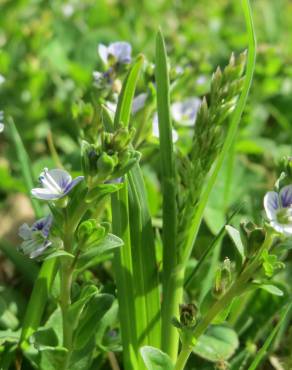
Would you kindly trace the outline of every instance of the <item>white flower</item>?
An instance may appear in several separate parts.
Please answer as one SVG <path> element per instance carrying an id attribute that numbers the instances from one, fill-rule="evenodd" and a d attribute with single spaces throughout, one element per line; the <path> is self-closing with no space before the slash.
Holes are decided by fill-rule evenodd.
<path id="1" fill-rule="evenodd" d="M 178 123 L 184 126 L 193 126 L 195 122 L 198 111 L 201 104 L 201 100 L 200 99 L 195 97 L 191 97 L 181 102 L 176 102 L 171 105 L 171 113 L 174 120 Z"/>
<path id="2" fill-rule="evenodd" d="M 276 191 L 271 191 L 266 194 L 264 198 L 264 206 L 267 217 L 270 221 L 270 225 L 277 231 L 287 236 L 292 236 L 292 185 L 287 185 L 280 190 L 279 195 Z"/>
<path id="3" fill-rule="evenodd" d="M 48 170 L 46 167 L 41 174 L 39 178 L 42 188 L 38 188 L 32 189 L 31 194 L 36 198 L 49 201 L 50 200 L 55 200 L 60 199 L 67 195 L 78 183 L 84 179 L 84 176 L 78 176 L 73 181 L 70 174 L 64 170 L 58 169 Z"/>

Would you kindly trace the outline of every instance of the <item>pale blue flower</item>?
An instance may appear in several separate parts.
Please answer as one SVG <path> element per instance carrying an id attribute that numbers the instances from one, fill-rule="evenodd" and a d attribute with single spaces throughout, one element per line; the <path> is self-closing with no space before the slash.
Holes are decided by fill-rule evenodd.
<path id="1" fill-rule="evenodd" d="M 110 63 L 111 58 L 113 58 L 115 63 L 116 64 L 129 64 L 131 61 L 131 55 L 132 49 L 130 44 L 126 42 L 116 42 L 109 44 L 109 46 L 108 46 L 101 44 L 99 44 L 98 48 L 98 52 L 101 59 L 105 65 L 111 64 Z"/>
<path id="2" fill-rule="evenodd" d="M 19 229 L 19 235 L 23 240 L 23 241 L 19 249 L 26 255 L 27 255 L 31 258 L 35 258 L 41 255 L 52 243 L 48 238 L 50 230 L 52 223 L 52 216 L 50 215 L 37 221 L 31 226 L 27 225 L 26 223 L 22 225 Z"/>
<path id="3" fill-rule="evenodd" d="M 70 174 L 64 170 L 58 169 L 48 170 L 46 167 L 39 177 L 40 184 L 42 185 L 42 188 L 38 188 L 32 189 L 31 194 L 35 197 L 39 199 L 46 200 L 57 200 L 67 195 L 78 183 L 84 179 L 84 176 L 78 176 L 73 181 Z"/>
<path id="4" fill-rule="evenodd" d="M 270 221 L 270 225 L 277 231 L 287 236 L 292 236 L 292 185 L 287 185 L 281 189 L 279 193 L 271 191 L 266 194 L 264 198 L 264 206 L 267 217 Z"/>
<path id="5" fill-rule="evenodd" d="M 201 104 L 201 100 L 200 99 L 195 97 L 192 97 L 180 102 L 176 102 L 171 105 L 171 110 L 172 118 L 178 123 L 185 126 L 190 126 L 194 125 L 199 108 Z"/>

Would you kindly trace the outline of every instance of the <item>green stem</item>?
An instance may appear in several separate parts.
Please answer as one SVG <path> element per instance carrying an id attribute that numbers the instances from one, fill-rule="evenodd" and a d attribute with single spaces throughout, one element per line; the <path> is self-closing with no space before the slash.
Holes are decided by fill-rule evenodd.
<path id="1" fill-rule="evenodd" d="M 182 348 L 176 363 L 174 370 L 182 370 L 184 369 L 193 347 L 185 344 Z"/>
<path id="2" fill-rule="evenodd" d="M 68 261 L 62 261 L 61 266 L 61 289 L 60 304 L 62 313 L 63 325 L 63 346 L 68 349 L 68 356 L 69 356 L 72 345 L 73 332 L 71 323 L 68 320 L 68 311 L 71 304 L 71 295 L 72 279 L 72 275 L 73 271 Z"/>
<path id="3" fill-rule="evenodd" d="M 184 270 L 181 266 L 177 266 L 172 272 L 169 276 L 169 280 L 165 283 L 165 287 L 164 299 L 163 297 L 165 303 L 162 307 L 162 348 L 166 350 L 170 357 L 175 361 L 177 357 L 178 348 L 179 340 L 179 334 L 177 329 L 172 324 L 172 320 L 174 317 L 178 317 L 179 311 L 179 304 L 183 299 L 183 292 Z"/>

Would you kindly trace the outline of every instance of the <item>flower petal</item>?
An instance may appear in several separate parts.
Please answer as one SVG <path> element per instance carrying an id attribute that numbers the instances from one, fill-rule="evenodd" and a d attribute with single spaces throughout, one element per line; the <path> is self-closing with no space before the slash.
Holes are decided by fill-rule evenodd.
<path id="1" fill-rule="evenodd" d="M 45 200 L 56 200 L 61 198 L 65 195 L 63 194 L 58 194 L 52 193 L 49 189 L 43 188 L 34 188 L 36 189 L 32 189 L 31 192 L 32 196 L 33 196 L 38 199 Z"/>
<path id="2" fill-rule="evenodd" d="M 98 53 L 102 61 L 106 66 L 108 62 L 108 47 L 103 44 L 99 44 L 98 47 Z"/>
<path id="3" fill-rule="evenodd" d="M 132 48 L 130 44 L 126 42 L 115 42 L 111 44 L 110 44 L 108 49 L 108 53 L 114 56 L 118 61 L 118 62 L 127 64 L 131 62 L 131 56 Z"/>
<path id="4" fill-rule="evenodd" d="M 18 235 L 24 240 L 29 240 L 31 237 L 32 233 L 30 227 L 29 228 L 28 224 L 25 223 L 19 227 L 19 230 Z"/>
<path id="5" fill-rule="evenodd" d="M 59 169 L 52 169 L 47 172 L 47 177 L 50 176 L 53 181 L 62 189 L 60 190 L 64 190 L 67 186 L 72 180 L 72 178 L 70 174 L 67 171 Z"/>
<path id="6" fill-rule="evenodd" d="M 5 127 L 3 123 L 0 122 L 0 133 L 2 133 L 3 132 Z"/>
<path id="7" fill-rule="evenodd" d="M 279 197 L 277 193 L 273 191 L 267 192 L 264 198 L 264 206 L 266 214 L 269 220 L 275 220 L 276 218 L 276 213 L 280 206 L 279 203 Z"/>
<path id="8" fill-rule="evenodd" d="M 30 258 L 32 258 L 32 259 L 37 257 L 41 255 L 52 243 L 48 240 L 46 240 L 45 242 L 32 252 L 30 254 Z"/>
<path id="9" fill-rule="evenodd" d="M 200 99 L 195 97 L 191 97 L 181 102 L 177 102 L 172 104 L 171 107 L 171 113 L 174 120 L 179 123 L 186 126 L 190 126 L 194 125 L 195 121 L 199 108 L 201 104 L 201 100 Z"/>
<path id="10" fill-rule="evenodd" d="M 74 179 L 74 180 L 70 182 L 64 190 L 64 195 L 68 194 L 76 185 L 84 179 L 84 176 L 79 176 Z"/>
<path id="11" fill-rule="evenodd" d="M 283 187 L 280 192 L 279 194 L 281 202 L 282 207 L 286 208 L 292 205 L 292 185 L 288 185 L 284 187 Z"/>

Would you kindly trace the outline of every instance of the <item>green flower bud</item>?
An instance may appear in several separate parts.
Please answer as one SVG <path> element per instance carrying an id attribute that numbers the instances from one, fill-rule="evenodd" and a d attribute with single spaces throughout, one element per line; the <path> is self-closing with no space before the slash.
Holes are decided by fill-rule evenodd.
<path id="1" fill-rule="evenodd" d="M 108 231 L 105 227 L 97 223 L 98 222 L 94 219 L 90 219 L 81 223 L 77 231 L 77 237 L 79 244 L 79 246 L 81 250 L 85 250 L 90 248 L 97 244 L 104 238 Z"/>
<path id="2" fill-rule="evenodd" d="M 106 153 L 102 153 L 100 157 L 99 157 L 97 161 L 97 165 L 98 177 L 101 178 L 105 178 L 109 176 L 113 171 L 118 162 L 116 156 L 111 156 Z"/>
<path id="3" fill-rule="evenodd" d="M 190 304 L 182 304 L 179 306 L 180 318 L 180 323 L 182 327 L 191 328 L 195 326 L 196 322 L 196 318 L 198 310 L 196 305 L 192 303 L 188 303 Z"/>

